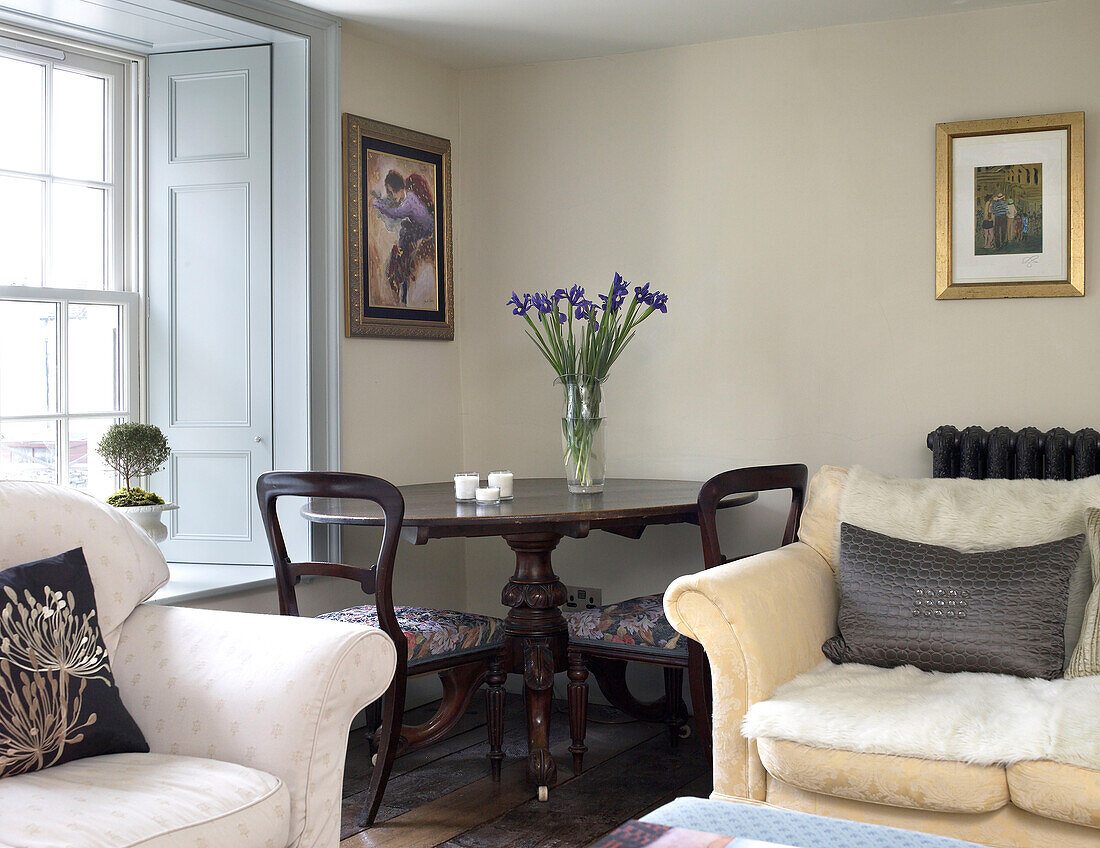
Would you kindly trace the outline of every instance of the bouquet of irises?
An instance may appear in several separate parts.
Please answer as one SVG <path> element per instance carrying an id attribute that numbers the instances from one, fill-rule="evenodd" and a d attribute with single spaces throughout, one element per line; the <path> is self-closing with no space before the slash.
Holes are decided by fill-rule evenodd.
<path id="1" fill-rule="evenodd" d="M 563 451 L 572 491 L 584 492 L 601 491 L 603 479 L 603 460 L 599 441 L 602 437 L 600 409 L 602 398 L 601 386 L 611 367 L 635 334 L 637 326 L 656 312 L 667 313 L 668 295 L 651 289 L 649 284 L 634 287 L 632 299 L 629 284 L 616 272 L 609 293 L 599 296 L 599 304 L 587 299 L 585 289 L 578 285 L 552 292 L 514 293 L 508 303 L 528 324 L 527 334 L 556 373 L 565 391 L 565 403 L 562 416 Z"/>

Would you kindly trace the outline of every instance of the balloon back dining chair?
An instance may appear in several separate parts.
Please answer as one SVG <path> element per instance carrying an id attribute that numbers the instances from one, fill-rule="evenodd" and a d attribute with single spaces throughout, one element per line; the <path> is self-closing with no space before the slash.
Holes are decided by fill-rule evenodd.
<path id="1" fill-rule="evenodd" d="M 580 774 L 585 751 L 589 672 L 611 704 L 637 719 L 667 723 L 672 744 L 690 732 L 689 718 L 682 694 L 684 673 L 687 669 L 695 730 L 705 748 L 710 749 L 709 665 L 701 645 L 676 631 L 665 617 L 662 593 L 642 596 L 596 608 L 565 613 L 569 631 L 568 664 L 568 699 L 574 772 Z M 803 465 L 779 465 L 734 469 L 712 477 L 700 489 L 697 514 L 702 537 L 703 565 L 707 569 L 736 560 L 722 554 L 715 516 L 723 500 L 732 496 L 774 490 L 791 490 L 792 498 L 781 544 L 795 542 L 807 479 L 807 468 Z M 634 661 L 664 667 L 664 696 L 654 701 L 642 702 L 632 694 L 627 683 L 627 664 Z"/>
<path id="2" fill-rule="evenodd" d="M 377 749 L 368 792 L 359 825 L 369 827 L 374 823 L 396 755 L 436 742 L 448 733 L 465 712 L 476 690 L 488 679 L 487 698 L 488 728 L 493 779 L 499 780 L 503 730 L 503 665 L 504 628 L 500 619 L 452 610 L 394 605 L 392 590 L 393 574 L 404 513 L 404 501 L 398 488 L 384 479 L 367 475 L 338 472 L 276 472 L 262 473 L 257 482 L 257 494 L 273 560 L 281 614 L 295 616 L 300 613 L 295 588 L 302 577 L 312 575 L 349 579 L 374 598 L 375 602 L 321 614 L 319 618 L 379 627 L 393 639 L 398 651 L 395 677 L 381 701 L 381 725 L 374 736 Z M 278 500 L 283 497 L 363 500 L 378 504 L 386 520 L 377 562 L 370 566 L 328 562 L 292 562 L 288 554 L 277 511 Z M 443 698 L 433 717 L 419 726 L 402 726 L 407 678 L 438 673 L 443 687 Z"/>

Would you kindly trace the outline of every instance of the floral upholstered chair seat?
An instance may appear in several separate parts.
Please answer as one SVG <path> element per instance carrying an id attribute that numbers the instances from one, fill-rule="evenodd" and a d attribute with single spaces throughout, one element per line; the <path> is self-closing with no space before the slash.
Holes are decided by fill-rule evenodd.
<path id="1" fill-rule="evenodd" d="M 407 639 L 409 664 L 448 655 L 457 655 L 504 641 L 503 621 L 496 618 L 458 611 L 404 606 L 394 607 L 399 626 Z M 362 605 L 323 614 L 317 618 L 376 627 L 380 627 L 375 605 Z"/>
<path id="2" fill-rule="evenodd" d="M 565 613 L 570 640 L 586 643 L 613 643 L 635 646 L 640 650 L 651 650 L 655 653 L 687 654 L 687 640 L 674 630 L 664 615 L 662 593 L 629 599 L 618 603 L 597 608 Z"/>

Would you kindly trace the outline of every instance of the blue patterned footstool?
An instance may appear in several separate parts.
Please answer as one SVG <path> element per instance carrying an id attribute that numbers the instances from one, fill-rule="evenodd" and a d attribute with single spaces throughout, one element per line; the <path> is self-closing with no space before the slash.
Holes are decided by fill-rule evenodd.
<path id="1" fill-rule="evenodd" d="M 976 848 L 973 843 L 901 829 L 854 822 L 771 807 L 683 796 L 643 817 L 642 821 L 729 836 L 761 840 L 799 848 Z"/>

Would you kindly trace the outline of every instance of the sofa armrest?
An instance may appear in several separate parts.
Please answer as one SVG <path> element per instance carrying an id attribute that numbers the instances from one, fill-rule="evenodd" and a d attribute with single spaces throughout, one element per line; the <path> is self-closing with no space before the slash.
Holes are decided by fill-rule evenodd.
<path id="1" fill-rule="evenodd" d="M 712 669 L 714 784 L 715 795 L 764 800 L 766 775 L 753 743 L 741 735 L 741 722 L 750 705 L 768 698 L 779 685 L 822 662 L 821 644 L 836 632 L 837 598 L 833 574 L 826 561 L 809 545 L 797 543 L 676 579 L 665 593 L 665 613 L 675 629 L 703 644 Z"/>
<path id="2" fill-rule="evenodd" d="M 260 769 L 283 779 L 291 794 L 290 846 L 305 848 L 335 848 L 339 838 L 342 775 L 350 724 L 359 710 L 385 693 L 395 672 L 396 654 L 392 641 L 379 629 L 319 620 L 140 604 L 124 623 L 112 667 L 124 702 L 145 735 L 151 751 L 224 760 Z"/>

